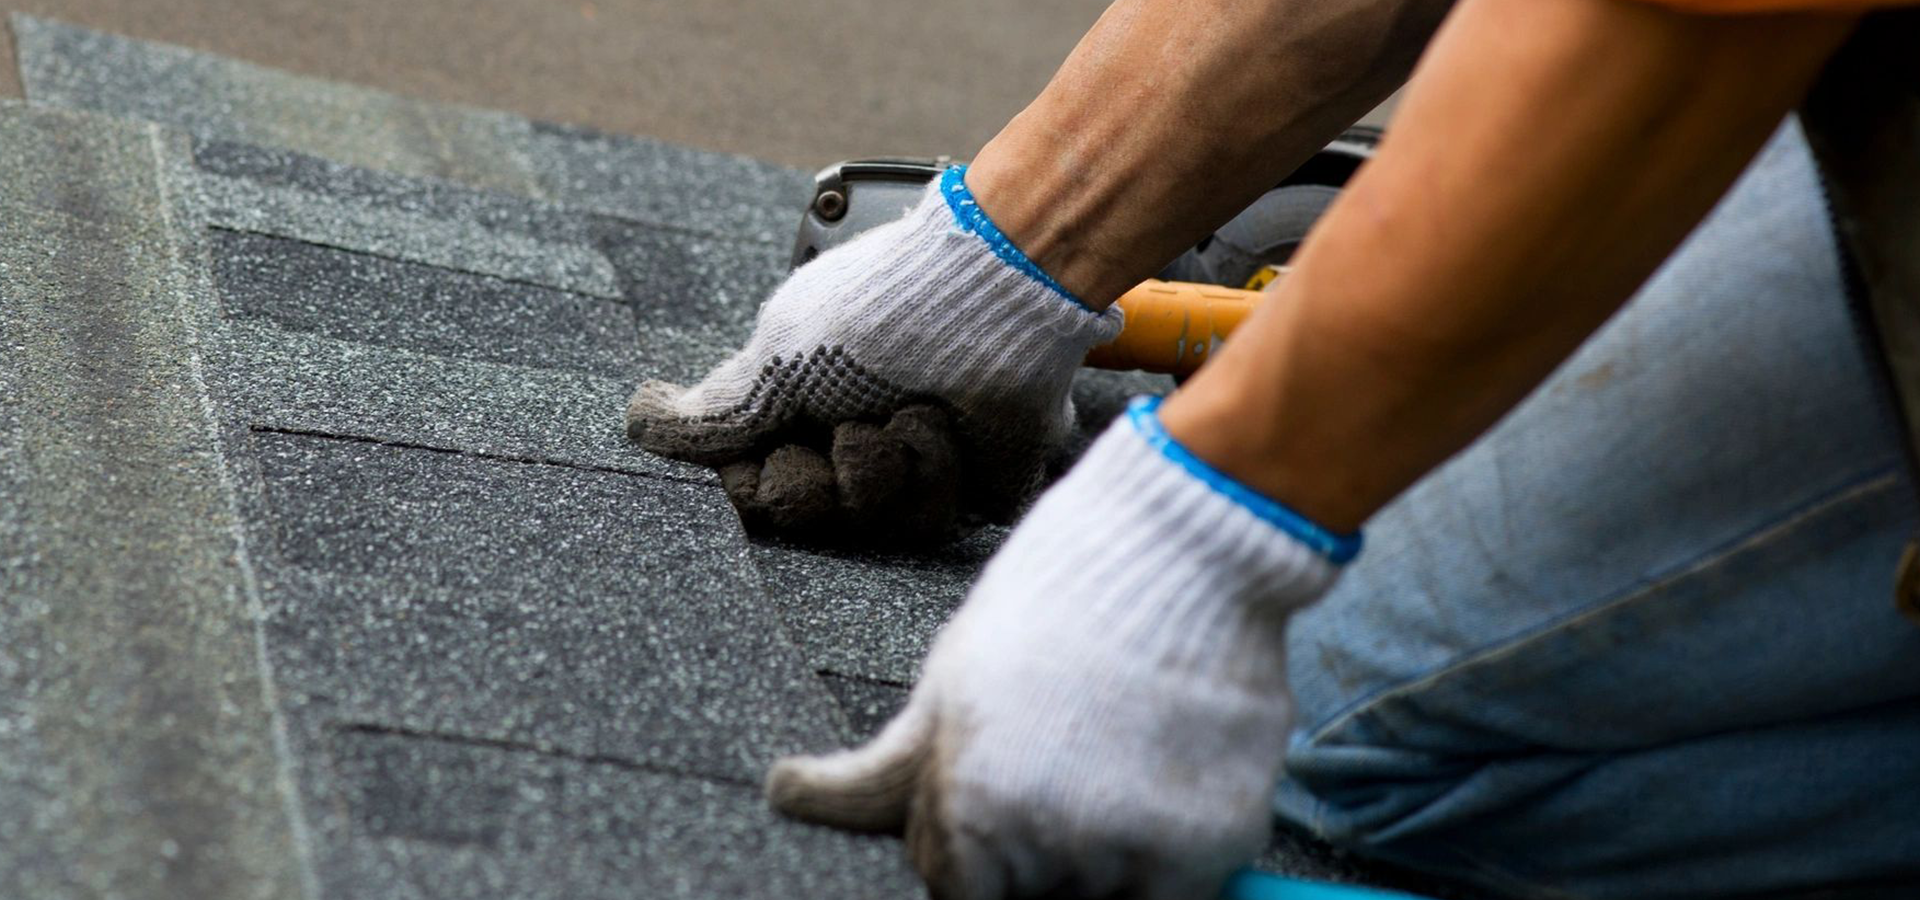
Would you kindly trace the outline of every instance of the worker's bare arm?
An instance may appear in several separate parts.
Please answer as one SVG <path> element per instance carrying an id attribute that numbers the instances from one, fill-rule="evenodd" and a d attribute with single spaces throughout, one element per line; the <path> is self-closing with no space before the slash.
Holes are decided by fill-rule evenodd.
<path id="1" fill-rule="evenodd" d="M 1452 0 L 1119 0 L 1100 19 L 1039 97 L 980 152 L 966 178 L 984 210 L 1039 266 L 1091 305 L 1102 308 L 1236 213 L 1396 88 L 1406 77 Z"/>
<path id="2" fill-rule="evenodd" d="M 1850 27 L 1849 19 L 1805 15 L 1699 18 L 1628 0 L 1463 0 L 1415 74 L 1391 136 L 1301 249 L 1291 276 L 1213 362 L 1164 406 L 1168 430 L 1204 459 L 1334 529 L 1350 529 L 1503 416 L 1617 308 L 1712 206 L 1802 93 Z"/>

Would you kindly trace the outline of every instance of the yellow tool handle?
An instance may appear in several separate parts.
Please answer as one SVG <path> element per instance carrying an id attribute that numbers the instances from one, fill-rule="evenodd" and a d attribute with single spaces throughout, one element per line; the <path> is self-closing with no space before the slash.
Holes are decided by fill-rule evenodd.
<path id="1" fill-rule="evenodd" d="M 1113 342 L 1094 348 L 1085 359 L 1085 365 L 1097 368 L 1127 370 L 1135 369 L 1184 377 L 1191 374 L 1218 350 L 1224 340 L 1265 296 L 1263 292 L 1196 283 L 1149 280 L 1126 292 L 1117 302 L 1125 312 L 1125 328 Z"/>

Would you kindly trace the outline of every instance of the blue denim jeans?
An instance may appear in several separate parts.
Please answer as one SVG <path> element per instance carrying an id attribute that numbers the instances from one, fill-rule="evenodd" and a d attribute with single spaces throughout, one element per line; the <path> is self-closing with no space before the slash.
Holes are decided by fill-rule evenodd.
<path id="1" fill-rule="evenodd" d="M 1796 124 L 1786 125 L 1714 213 L 1621 313 L 1494 430 L 1382 511 L 1369 527 L 1369 546 L 1326 601 L 1296 620 L 1289 648 L 1299 718 L 1277 807 L 1282 817 L 1342 847 L 1530 899 L 1700 897 L 1853 885 L 1871 896 L 1900 884 L 1920 897 L 1920 626 L 1895 610 L 1892 587 L 1898 555 L 1916 525 L 1916 504 L 1889 398 L 1856 338 L 1813 163 Z"/>

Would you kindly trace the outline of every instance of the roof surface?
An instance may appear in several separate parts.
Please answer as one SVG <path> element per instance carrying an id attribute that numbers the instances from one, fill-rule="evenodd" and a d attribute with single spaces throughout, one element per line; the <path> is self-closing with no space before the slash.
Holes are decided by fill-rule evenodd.
<path id="1" fill-rule="evenodd" d="M 641 377 L 694 378 L 744 337 L 757 301 L 780 279 L 806 176 L 760 162 L 416 101 L 25 17 L 13 19 L 29 105 L 0 105 L 0 498 L 0 872 L 0 895 L 30 897 L 896 898 L 921 892 L 895 843 L 787 822 L 767 811 L 756 785 L 771 758 L 855 742 L 899 706 L 929 640 L 1001 535 L 990 530 L 929 557 L 824 554 L 747 539 L 709 471 L 645 455 L 623 438 L 625 396 Z M 1131 393 L 1165 385 L 1142 377 L 1087 372 L 1076 392 L 1091 431 Z M 1353 877 L 1340 863 L 1287 843 L 1267 863 L 1322 876 Z"/>

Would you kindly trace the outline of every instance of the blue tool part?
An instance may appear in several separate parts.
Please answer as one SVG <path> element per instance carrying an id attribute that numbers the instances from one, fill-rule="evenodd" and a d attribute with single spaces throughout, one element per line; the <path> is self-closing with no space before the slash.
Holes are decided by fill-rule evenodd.
<path id="1" fill-rule="evenodd" d="M 1321 882 L 1299 880 L 1248 869 L 1235 873 L 1221 894 L 1221 900 L 1430 900 L 1418 896 L 1399 892 Z"/>

